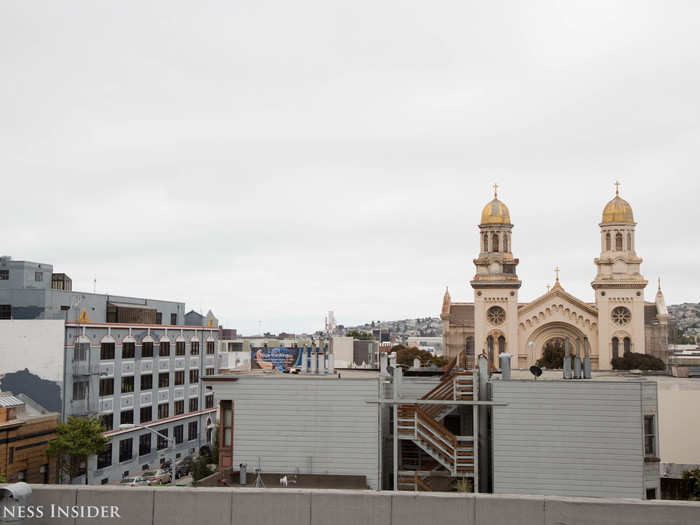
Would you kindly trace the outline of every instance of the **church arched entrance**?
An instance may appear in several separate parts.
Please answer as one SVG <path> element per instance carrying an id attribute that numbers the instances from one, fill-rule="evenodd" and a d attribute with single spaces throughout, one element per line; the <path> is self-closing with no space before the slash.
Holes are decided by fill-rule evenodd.
<path id="1" fill-rule="evenodd" d="M 541 360 L 545 357 L 550 359 L 554 356 L 554 364 L 558 366 L 550 366 L 544 365 L 550 368 L 561 368 L 558 357 L 561 356 L 561 361 L 563 362 L 565 339 L 569 339 L 573 354 L 576 350 L 576 341 L 580 340 L 580 347 L 581 355 L 583 358 L 584 348 L 583 343 L 585 334 L 575 325 L 563 322 L 551 322 L 543 325 L 533 332 L 530 338 L 531 344 L 528 345 L 531 353 L 528 360 L 533 364 Z"/>

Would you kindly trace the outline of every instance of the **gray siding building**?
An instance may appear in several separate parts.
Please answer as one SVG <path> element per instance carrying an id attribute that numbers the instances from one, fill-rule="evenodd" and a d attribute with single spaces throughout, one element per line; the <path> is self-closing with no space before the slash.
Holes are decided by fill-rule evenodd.
<path id="1" fill-rule="evenodd" d="M 216 377 L 212 383 L 218 401 L 232 401 L 232 441 L 227 433 L 226 412 L 222 409 L 222 428 L 225 436 L 220 442 L 220 458 L 229 457 L 227 467 L 233 466 L 237 470 L 239 464 L 245 463 L 251 471 L 260 463 L 263 472 L 311 474 L 352 475 L 365 476 L 369 488 L 378 489 L 379 470 L 378 385 L 376 377 L 339 379 L 335 377 L 301 376 L 249 376 Z M 226 452 L 232 448 L 232 459 Z"/>
<path id="2" fill-rule="evenodd" d="M 649 381 L 551 381 L 513 380 L 491 382 L 493 402 L 505 404 L 492 409 L 492 442 L 493 492 L 504 494 L 537 494 L 566 496 L 652 498 L 658 497 L 659 477 L 656 436 L 656 383 Z"/>

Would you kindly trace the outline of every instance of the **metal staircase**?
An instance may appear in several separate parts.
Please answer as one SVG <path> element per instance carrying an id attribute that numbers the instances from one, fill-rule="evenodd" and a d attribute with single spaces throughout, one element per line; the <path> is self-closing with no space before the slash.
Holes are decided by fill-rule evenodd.
<path id="1" fill-rule="evenodd" d="M 397 434 L 399 439 L 410 440 L 447 470 L 453 477 L 474 475 L 474 437 L 457 437 L 440 423 L 446 416 L 456 409 L 457 405 L 435 403 L 427 404 L 401 404 L 397 410 Z M 473 400 L 473 375 L 458 367 L 462 362 L 466 365 L 467 355 L 459 354 L 445 368 L 445 374 L 439 384 L 420 399 L 425 400 Z M 418 483 L 414 481 L 414 486 L 418 488 Z"/>

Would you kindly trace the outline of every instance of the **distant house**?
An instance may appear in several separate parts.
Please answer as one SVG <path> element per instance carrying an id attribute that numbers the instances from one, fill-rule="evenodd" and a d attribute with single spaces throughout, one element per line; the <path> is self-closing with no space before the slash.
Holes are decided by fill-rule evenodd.
<path id="1" fill-rule="evenodd" d="M 185 314 L 185 325 L 192 326 L 196 326 L 219 327 L 219 322 L 210 309 L 205 316 L 194 310 L 191 310 Z"/>

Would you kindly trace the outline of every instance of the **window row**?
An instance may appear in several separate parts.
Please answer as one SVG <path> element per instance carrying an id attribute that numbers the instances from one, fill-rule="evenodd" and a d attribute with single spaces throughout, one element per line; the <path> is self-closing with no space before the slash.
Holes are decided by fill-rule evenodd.
<path id="1" fill-rule="evenodd" d="M 167 449 L 171 441 L 176 445 L 184 443 L 184 425 L 178 425 L 173 428 L 173 435 L 171 439 L 169 436 L 169 429 L 163 429 L 155 430 L 151 433 L 141 434 L 138 438 L 138 455 L 141 456 L 147 455 L 153 452 L 152 444 L 153 440 L 151 436 L 155 436 L 156 450 L 160 450 Z M 119 441 L 119 463 L 133 460 L 133 450 L 134 438 L 127 438 Z M 112 444 L 110 441 L 102 453 L 97 456 L 97 468 L 100 469 L 111 466 L 113 461 L 113 453 Z M 198 422 L 194 421 L 187 424 L 187 441 L 197 440 L 198 435 Z"/>
<path id="2" fill-rule="evenodd" d="M 612 358 L 615 359 L 620 357 L 620 339 L 617 337 L 612 337 Z M 629 337 L 625 337 L 622 339 L 623 349 L 623 355 L 632 351 L 631 348 L 631 340 Z"/>
<path id="3" fill-rule="evenodd" d="M 609 231 L 605 235 L 605 251 L 612 251 L 613 247 L 613 237 L 614 239 L 614 247 L 615 251 L 625 251 L 623 250 L 632 251 L 633 249 L 633 239 L 632 234 L 628 232 L 626 236 L 627 242 L 625 247 L 623 241 L 625 237 L 621 232 L 615 233 L 614 237 Z"/>
<path id="4" fill-rule="evenodd" d="M 73 361 L 83 361 L 87 360 L 90 347 L 90 343 L 86 342 L 77 342 L 74 347 Z M 100 360 L 114 360 L 115 356 L 116 342 L 102 342 L 100 345 Z M 136 356 L 136 343 L 132 341 L 127 341 L 122 343 L 121 348 L 121 359 L 134 359 Z M 141 358 L 154 357 L 154 342 L 150 341 L 144 341 L 141 346 Z M 158 343 L 158 356 L 163 357 L 171 357 L 171 345 L 169 341 L 162 341 Z M 186 341 L 175 341 L 175 356 L 186 356 Z M 200 355 L 200 342 L 193 340 L 190 344 L 190 355 Z M 206 341 L 206 354 L 211 355 L 215 354 L 216 341 Z"/>
<path id="5" fill-rule="evenodd" d="M 482 235 L 482 252 L 503 252 L 508 253 L 510 250 L 510 235 L 504 232 L 500 235 L 497 233 L 490 233 L 484 232 Z"/>
<path id="6" fill-rule="evenodd" d="M 149 405 L 139 408 L 140 416 L 139 423 L 142 424 L 153 422 L 153 407 Z M 119 415 L 119 425 L 129 425 L 134 424 L 134 410 L 122 410 Z M 157 405 L 157 420 L 170 418 L 170 403 L 162 403 Z M 103 414 L 101 417 L 101 423 L 105 430 L 108 431 L 115 429 L 114 422 L 114 414 Z M 173 403 L 174 416 L 185 414 L 185 400 L 178 400 Z M 188 412 L 195 412 L 199 410 L 199 398 L 190 398 L 188 402 Z M 213 395 L 209 395 L 205 397 L 205 408 L 213 408 Z"/>
<path id="7" fill-rule="evenodd" d="M 114 394 L 114 378 L 101 378 L 99 384 L 99 397 L 110 396 Z M 87 385 L 87 381 L 83 382 L 75 381 L 73 389 L 73 400 L 86 399 Z M 135 380 L 134 376 L 125 376 L 121 378 L 121 393 L 132 393 L 135 389 Z M 153 385 L 153 374 L 145 374 L 140 376 L 140 391 L 152 390 Z M 166 388 L 170 386 L 170 372 L 158 373 L 158 388 Z M 185 371 L 181 370 L 173 372 L 173 385 L 178 386 L 185 384 Z M 189 372 L 189 384 L 198 383 L 200 378 L 199 373 L 199 369 L 191 369 Z M 208 376 L 214 375 L 216 369 L 208 367 L 204 373 Z"/>

